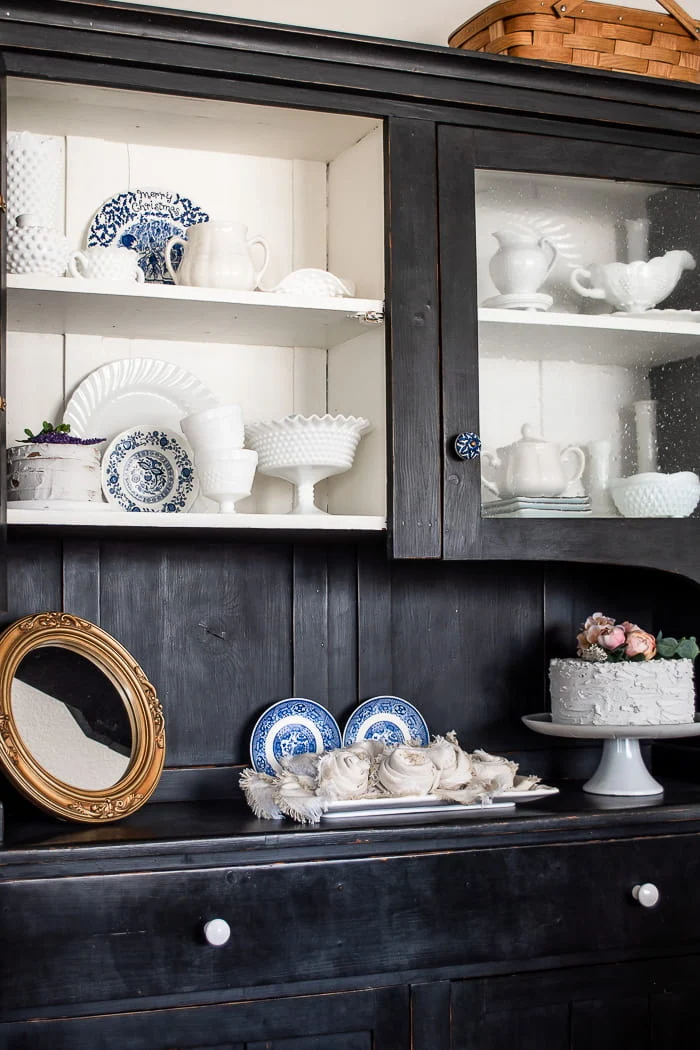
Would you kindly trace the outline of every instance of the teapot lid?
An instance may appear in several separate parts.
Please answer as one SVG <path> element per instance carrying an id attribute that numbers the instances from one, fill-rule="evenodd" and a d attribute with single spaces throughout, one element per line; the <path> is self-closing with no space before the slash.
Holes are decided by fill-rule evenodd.
<path id="1" fill-rule="evenodd" d="M 530 423 L 525 423 L 521 429 L 522 437 L 519 442 L 542 442 L 546 440 L 538 431 L 535 425 Z"/>

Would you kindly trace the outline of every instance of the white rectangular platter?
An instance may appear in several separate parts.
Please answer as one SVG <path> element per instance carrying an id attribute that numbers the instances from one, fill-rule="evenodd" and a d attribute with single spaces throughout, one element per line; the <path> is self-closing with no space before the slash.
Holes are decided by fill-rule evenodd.
<path id="1" fill-rule="evenodd" d="M 515 803 L 533 801 L 559 794 L 559 788 L 543 786 L 526 792 L 514 790 L 498 792 L 484 802 L 479 801 L 468 804 L 439 799 L 434 796 L 410 796 L 383 798 L 370 798 L 355 800 L 342 800 L 331 802 L 322 819 L 329 820 L 362 817 L 441 814 L 448 813 L 454 815 L 461 813 L 468 817 L 494 815 L 496 811 L 515 809 Z"/>

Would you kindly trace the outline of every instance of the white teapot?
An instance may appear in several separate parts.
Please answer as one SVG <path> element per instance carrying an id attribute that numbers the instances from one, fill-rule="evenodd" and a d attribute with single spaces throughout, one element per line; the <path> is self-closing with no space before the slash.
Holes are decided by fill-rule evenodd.
<path id="1" fill-rule="evenodd" d="M 269 262 L 269 251 L 267 243 L 261 236 L 247 238 L 247 228 L 242 222 L 219 220 L 200 223 L 189 227 L 186 239 L 180 236 L 170 238 L 165 247 L 165 259 L 166 267 L 175 284 L 231 290 L 252 290 L 257 288 Z M 264 255 L 263 264 L 259 270 L 255 268 L 250 249 L 256 244 L 262 247 Z M 176 245 L 181 245 L 184 250 L 182 261 L 177 271 L 173 266 L 172 253 Z"/>
<path id="2" fill-rule="evenodd" d="M 482 484 L 499 498 L 516 497 L 554 497 L 563 494 L 568 486 L 581 478 L 585 464 L 585 454 L 581 448 L 571 445 L 561 450 L 557 443 L 548 441 L 539 435 L 531 423 L 522 426 L 522 438 L 511 445 L 499 448 L 495 452 L 488 450 L 482 451 Z"/>

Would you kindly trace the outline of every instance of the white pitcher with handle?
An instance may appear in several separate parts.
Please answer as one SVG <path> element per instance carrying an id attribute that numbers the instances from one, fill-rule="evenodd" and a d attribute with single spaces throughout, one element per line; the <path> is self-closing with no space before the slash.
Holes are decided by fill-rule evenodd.
<path id="1" fill-rule="evenodd" d="M 267 268 L 269 260 L 269 247 L 262 236 L 247 237 L 247 226 L 237 221 L 218 220 L 200 223 L 189 227 L 186 238 L 179 236 L 170 238 L 165 247 L 165 261 L 167 269 L 175 284 L 229 290 L 253 290 L 257 288 Z M 257 270 L 254 264 L 251 250 L 256 244 L 263 250 L 263 265 Z M 177 271 L 173 265 L 173 249 L 178 245 L 183 246 L 183 259 Z"/>
<path id="2" fill-rule="evenodd" d="M 581 448 L 571 445 L 561 450 L 559 444 L 543 439 L 531 423 L 522 426 L 522 437 L 511 445 L 500 448 L 496 451 L 482 450 L 482 484 L 499 498 L 518 497 L 554 497 L 562 495 L 568 486 L 581 478 L 585 465 L 585 454 Z"/>

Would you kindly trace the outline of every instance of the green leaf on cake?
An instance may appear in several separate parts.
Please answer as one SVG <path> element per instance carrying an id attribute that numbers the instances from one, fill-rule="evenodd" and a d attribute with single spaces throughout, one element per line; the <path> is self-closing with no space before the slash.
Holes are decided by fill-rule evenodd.
<path id="1" fill-rule="evenodd" d="M 700 651 L 696 641 L 695 637 L 681 639 L 676 650 L 676 655 L 680 658 L 694 660 Z"/>

